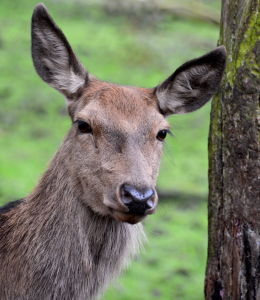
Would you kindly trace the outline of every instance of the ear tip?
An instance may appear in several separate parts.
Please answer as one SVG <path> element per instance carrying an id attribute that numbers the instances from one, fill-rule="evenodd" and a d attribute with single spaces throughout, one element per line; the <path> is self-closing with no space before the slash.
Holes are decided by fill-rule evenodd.
<path id="1" fill-rule="evenodd" d="M 48 16 L 48 12 L 46 6 L 42 3 L 38 3 L 35 7 L 33 13 L 33 19 L 35 18 L 44 17 Z"/>
<path id="2" fill-rule="evenodd" d="M 223 45 L 219 46 L 216 48 L 216 49 L 221 52 L 225 54 L 227 53 L 226 47 Z"/>
<path id="3" fill-rule="evenodd" d="M 46 6 L 42 3 L 39 3 L 35 6 L 34 11 L 38 11 L 42 10 L 47 11 L 47 10 Z"/>
<path id="4" fill-rule="evenodd" d="M 223 45 L 218 47 L 214 50 L 218 51 L 218 53 L 225 57 L 227 56 L 227 51 L 225 46 Z"/>
<path id="5" fill-rule="evenodd" d="M 213 50 L 212 53 L 214 53 L 218 58 L 223 60 L 224 61 L 226 60 L 227 52 L 226 47 L 222 45 L 223 46 L 220 46 Z"/>

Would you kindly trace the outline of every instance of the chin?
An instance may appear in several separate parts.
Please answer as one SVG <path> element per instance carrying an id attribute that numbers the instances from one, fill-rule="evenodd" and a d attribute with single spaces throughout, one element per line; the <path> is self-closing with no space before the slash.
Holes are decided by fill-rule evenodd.
<path id="1" fill-rule="evenodd" d="M 112 217 L 116 220 L 120 222 L 132 224 L 136 224 L 140 222 L 145 219 L 148 214 L 150 214 L 154 213 L 154 211 L 149 213 L 143 214 L 136 214 L 124 212 L 116 211 L 112 211 L 111 214 Z"/>

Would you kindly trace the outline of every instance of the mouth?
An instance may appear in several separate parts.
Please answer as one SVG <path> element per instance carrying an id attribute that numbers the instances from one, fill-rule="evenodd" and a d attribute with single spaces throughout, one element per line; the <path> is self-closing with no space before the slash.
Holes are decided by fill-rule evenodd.
<path id="1" fill-rule="evenodd" d="M 143 213 L 135 213 L 127 212 L 110 208 L 110 213 L 112 217 L 116 220 L 120 222 L 125 222 L 131 224 L 136 224 L 143 220 L 146 216 L 154 213 L 156 209 L 156 207 L 153 208 Z"/>

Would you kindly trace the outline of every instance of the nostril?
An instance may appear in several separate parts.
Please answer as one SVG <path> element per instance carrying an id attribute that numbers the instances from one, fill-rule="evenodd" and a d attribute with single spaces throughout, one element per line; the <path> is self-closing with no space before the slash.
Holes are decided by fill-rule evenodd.
<path id="1" fill-rule="evenodd" d="M 131 194 L 129 192 L 125 190 L 123 192 L 123 196 L 126 197 L 132 198 Z"/>
<path id="2" fill-rule="evenodd" d="M 152 208 L 154 205 L 154 203 L 152 199 L 149 199 L 147 202 L 147 206 L 150 208 Z"/>
<path id="3" fill-rule="evenodd" d="M 121 190 L 121 199 L 122 203 L 126 205 L 132 202 L 133 199 L 131 194 L 126 190 L 123 188 Z"/>

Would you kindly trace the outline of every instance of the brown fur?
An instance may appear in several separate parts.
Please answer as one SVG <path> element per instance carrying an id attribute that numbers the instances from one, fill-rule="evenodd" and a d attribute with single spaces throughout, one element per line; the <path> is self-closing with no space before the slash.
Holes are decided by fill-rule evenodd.
<path id="1" fill-rule="evenodd" d="M 208 100 L 214 92 L 223 72 L 225 60 L 225 48 L 219 48 L 202 57 L 187 63 L 158 87 L 149 89 L 121 86 L 100 81 L 87 73 L 76 57 L 63 34 L 51 19 L 43 5 L 39 4 L 35 9 L 32 20 L 32 52 L 35 68 L 41 78 L 64 95 L 73 124 L 63 142 L 33 192 L 23 199 L 0 210 L 0 300 L 9 300 L 60 299 L 65 300 L 96 299 L 112 279 L 124 268 L 131 257 L 137 254 L 144 236 L 140 221 L 147 215 L 155 212 L 158 200 L 155 187 L 163 144 L 158 135 L 170 127 L 164 117 L 175 112 L 188 112 L 198 108 Z M 91 129 L 86 133 L 82 133 L 79 126 L 80 122 L 88 123 Z M 139 200 L 131 207 L 126 203 L 133 199 L 136 194 Z M 148 193 L 149 206 L 142 200 Z M 134 192 L 129 198 L 129 186 Z M 180 99 L 184 92 L 187 99 Z"/>

